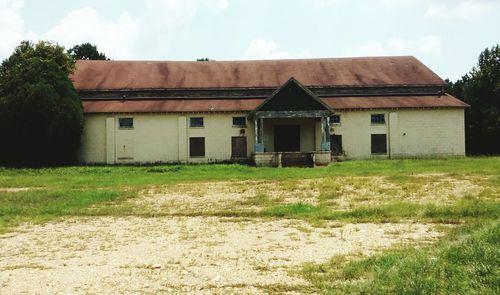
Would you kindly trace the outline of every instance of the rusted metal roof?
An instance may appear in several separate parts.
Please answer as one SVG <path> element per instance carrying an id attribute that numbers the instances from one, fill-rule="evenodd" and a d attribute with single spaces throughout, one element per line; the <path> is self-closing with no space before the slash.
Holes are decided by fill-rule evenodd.
<path id="1" fill-rule="evenodd" d="M 444 85 L 444 81 L 413 56 L 403 56 L 401 57 L 374 57 L 284 60 L 187 62 L 183 61 L 92 61 L 86 60 L 78 61 L 75 72 L 71 78 L 77 90 L 171 89 L 216 88 L 277 88 L 293 77 L 307 87 L 383 86 L 430 85 Z"/>
<path id="2" fill-rule="evenodd" d="M 249 112 L 255 110 L 265 99 L 216 99 L 214 100 L 130 100 L 120 101 L 116 100 L 98 101 L 83 101 L 84 113 L 165 113 L 188 112 Z M 469 105 L 450 95 L 444 95 L 440 96 L 406 96 L 372 97 L 345 97 L 323 98 L 321 100 L 334 110 L 353 109 L 377 109 L 400 108 L 447 108 L 451 107 L 460 108 L 468 107 Z"/>
<path id="3" fill-rule="evenodd" d="M 334 110 L 349 109 L 376 109 L 399 108 L 438 108 L 443 107 L 450 108 L 460 108 L 469 107 L 469 105 L 462 101 L 450 95 L 446 94 L 445 95 L 435 96 L 367 96 L 345 97 L 322 98 L 323 101 Z"/>
<path id="4" fill-rule="evenodd" d="M 106 101 L 83 101 L 84 113 L 165 113 L 188 112 L 217 112 L 240 111 L 252 111 L 265 100 L 262 99 L 233 99 L 229 100 L 140 100 L 120 101 L 116 100 Z"/>

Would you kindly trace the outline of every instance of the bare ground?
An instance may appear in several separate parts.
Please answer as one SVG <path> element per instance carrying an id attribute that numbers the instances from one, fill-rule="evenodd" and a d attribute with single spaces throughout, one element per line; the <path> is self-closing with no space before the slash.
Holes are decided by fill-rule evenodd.
<path id="1" fill-rule="evenodd" d="M 317 205 L 322 202 L 339 210 L 346 210 L 361 206 L 379 205 L 396 201 L 442 205 L 454 203 L 459 198 L 478 195 L 483 189 L 479 182 L 485 180 L 480 177 L 464 177 L 457 179 L 443 175 L 424 174 L 413 176 L 411 183 L 392 182 L 385 177 L 338 177 L 284 181 L 271 181 L 267 180 L 253 181 L 213 182 L 167 186 L 152 187 L 142 193 L 143 197 L 132 199 L 131 204 L 135 206 L 145 206 L 148 212 L 159 212 L 171 214 L 189 214 L 193 212 L 202 213 L 230 210 L 236 208 L 241 211 L 253 211 L 261 209 L 270 203 L 289 204 L 299 203 Z M 265 197 L 268 202 L 258 201 L 258 197 Z"/>
<path id="2" fill-rule="evenodd" d="M 312 287 L 292 270 L 308 262 L 324 262 L 336 255 L 357 256 L 371 255 L 388 248 L 402 244 L 418 245 L 434 241 L 441 235 L 432 225 L 415 223 L 355 224 L 324 223 L 318 228 L 305 221 L 280 219 L 210 217 L 203 213 L 230 210 L 259 210 L 270 204 L 308 203 L 313 204 L 325 203 L 341 210 L 356 206 L 387 202 L 399 199 L 413 202 L 442 203 L 468 195 L 476 195 L 481 192 L 480 179 L 470 178 L 459 180 L 423 174 L 422 179 L 406 186 L 404 182 L 393 182 L 381 177 L 342 177 L 292 181 L 248 181 L 199 183 L 150 188 L 126 204 L 150 212 L 160 212 L 168 216 L 155 218 L 123 217 L 74 218 L 40 225 L 22 225 L 13 232 L 0 235 L 0 294 L 102 294 L 161 294 L 225 294 L 308 293 Z M 167 215 L 189 213 L 197 217 L 173 217 Z"/>
<path id="3" fill-rule="evenodd" d="M 306 262 L 323 262 L 336 255 L 368 255 L 399 243 L 412 243 L 423 240 L 430 241 L 441 235 L 432 226 L 423 224 L 348 224 L 341 226 L 337 224 L 319 228 L 311 227 L 307 222 L 292 220 L 246 220 L 211 217 L 180 217 L 144 218 L 134 217 L 118 218 L 105 217 L 99 218 L 74 219 L 42 225 L 26 225 L 19 228 L 17 232 L 0 235 L 0 283 L 2 294 L 107 293 L 197 293 L 201 294 L 264 293 L 274 290 L 304 292 L 308 287 L 305 281 L 289 272 L 289 268 L 299 266 Z"/>

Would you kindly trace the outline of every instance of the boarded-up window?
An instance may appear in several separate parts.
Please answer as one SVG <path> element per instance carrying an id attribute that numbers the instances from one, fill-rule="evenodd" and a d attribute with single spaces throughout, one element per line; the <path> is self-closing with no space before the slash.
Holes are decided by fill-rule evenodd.
<path id="1" fill-rule="evenodd" d="M 205 157 L 205 138 L 203 137 L 192 137 L 190 138 L 189 139 L 189 151 L 190 157 Z"/>
<path id="2" fill-rule="evenodd" d="M 246 158 L 247 156 L 247 138 L 244 136 L 240 137 L 232 137 L 232 158 Z"/>
<path id="3" fill-rule="evenodd" d="M 371 153 L 374 154 L 387 154 L 387 143 L 386 134 L 372 134 L 371 137 Z"/>
<path id="4" fill-rule="evenodd" d="M 330 139 L 331 143 L 331 148 L 332 154 L 337 155 L 341 155 L 342 153 L 342 135 L 331 135 Z"/>

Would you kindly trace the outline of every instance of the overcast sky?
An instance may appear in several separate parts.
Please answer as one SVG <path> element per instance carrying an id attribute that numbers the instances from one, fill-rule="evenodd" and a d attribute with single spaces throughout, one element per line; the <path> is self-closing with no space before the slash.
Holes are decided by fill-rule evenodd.
<path id="1" fill-rule="evenodd" d="M 7 58 L 22 39 L 37 40 L 51 40 L 68 47 L 85 42 L 96 44 L 100 50 L 113 59 L 168 60 L 195 60 L 202 57 L 221 60 L 334 57 L 394 55 L 414 55 L 443 78 L 458 79 L 476 64 L 479 53 L 485 48 L 500 43 L 500 0 L 143 0 L 0 0 L 0 59 Z"/>

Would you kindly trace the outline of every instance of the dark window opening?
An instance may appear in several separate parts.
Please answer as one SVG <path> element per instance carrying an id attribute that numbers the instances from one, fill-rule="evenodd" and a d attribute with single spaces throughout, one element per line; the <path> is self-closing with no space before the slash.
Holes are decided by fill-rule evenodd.
<path id="1" fill-rule="evenodd" d="M 233 126 L 242 127 L 246 127 L 246 117 L 233 117 L 232 120 L 233 120 L 232 123 Z"/>
<path id="2" fill-rule="evenodd" d="M 342 145 L 342 135 L 331 135 L 330 139 L 331 143 L 331 151 L 333 155 L 340 155 L 344 152 L 341 151 L 343 150 Z"/>
<path id="3" fill-rule="evenodd" d="M 385 124 L 385 115 L 383 114 L 372 114 L 371 117 L 371 123 L 374 124 Z"/>
<path id="4" fill-rule="evenodd" d="M 205 157 L 205 138 L 203 137 L 192 137 L 190 138 L 189 139 L 189 151 L 190 157 Z"/>
<path id="5" fill-rule="evenodd" d="M 371 153 L 374 154 L 387 154 L 387 141 L 386 134 L 372 134 L 371 137 Z"/>
<path id="6" fill-rule="evenodd" d="M 119 118 L 119 128 L 122 129 L 132 129 L 134 127 L 134 123 L 133 118 Z"/>
<path id="7" fill-rule="evenodd" d="M 190 127 L 204 127 L 204 118 L 202 117 L 191 117 L 190 120 Z"/>
<path id="8" fill-rule="evenodd" d="M 247 139 L 244 135 L 239 137 L 232 137 L 231 148 L 232 146 L 232 158 L 246 158 L 247 156 Z"/>
<path id="9" fill-rule="evenodd" d="M 330 123 L 333 124 L 340 124 L 341 122 L 341 120 L 340 115 L 332 115 L 330 118 Z"/>

